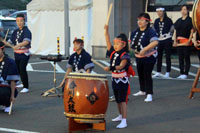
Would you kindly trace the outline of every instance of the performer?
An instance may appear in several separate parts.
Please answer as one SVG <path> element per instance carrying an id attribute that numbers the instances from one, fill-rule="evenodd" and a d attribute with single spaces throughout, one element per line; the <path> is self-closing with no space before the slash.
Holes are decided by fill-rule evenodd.
<path id="1" fill-rule="evenodd" d="M 150 26 L 150 18 L 149 14 L 145 13 L 141 13 L 138 17 L 138 26 L 139 28 L 133 32 L 132 31 L 131 37 L 132 49 L 134 49 L 136 58 L 137 69 L 139 78 L 140 87 L 140 91 L 132 95 L 135 96 L 147 95 L 146 99 L 143 101 L 148 102 L 150 102 L 154 99 L 152 98 L 153 92 L 153 87 L 152 72 L 154 65 L 156 61 L 157 53 L 156 47 L 158 44 L 158 38 L 155 31 Z"/>
<path id="2" fill-rule="evenodd" d="M 115 118 L 111 120 L 114 121 L 121 121 L 121 123 L 115 128 L 123 128 L 127 127 L 127 120 L 126 122 L 127 114 L 127 105 L 126 103 L 128 99 L 128 91 L 131 91 L 128 89 L 129 85 L 129 80 L 127 71 L 129 70 L 130 64 L 130 57 L 128 54 L 128 48 L 129 48 L 128 44 L 128 40 L 126 35 L 122 33 L 114 39 L 114 45 L 111 44 L 109 35 L 108 30 L 108 25 L 105 25 L 104 30 L 105 28 L 105 35 L 107 46 L 107 56 L 111 57 L 110 58 L 110 66 L 103 69 L 106 71 L 112 71 L 112 86 L 114 94 L 118 107 L 119 115 Z"/>
<path id="3" fill-rule="evenodd" d="M 166 55 L 166 62 L 167 66 L 166 68 L 166 72 L 164 76 L 165 78 L 169 78 L 171 69 L 171 56 L 172 40 L 172 36 L 174 28 L 172 20 L 168 17 L 165 11 L 165 8 L 157 8 L 156 10 L 159 18 L 156 19 L 154 23 L 154 28 L 156 31 L 159 37 L 158 53 L 157 66 L 157 73 L 152 77 L 159 77 L 161 76 L 162 60 L 163 55 L 163 51 L 165 51 Z"/>
<path id="4" fill-rule="evenodd" d="M 193 34 L 193 29 L 192 20 L 189 16 L 189 10 L 188 6 L 184 5 L 183 5 L 181 9 L 181 11 L 182 17 L 178 19 L 175 23 L 175 33 L 174 31 L 175 37 L 173 46 L 176 47 L 177 47 L 177 51 L 179 58 L 179 62 L 180 74 L 182 74 L 178 77 L 176 78 L 183 79 L 187 79 L 188 73 L 189 73 L 190 65 L 190 47 L 188 47 L 192 44 L 191 42 Z"/>
<path id="5" fill-rule="evenodd" d="M 0 43 L 0 105 L 5 106 L 4 111 L 8 113 L 10 110 L 10 105 L 11 101 L 14 102 L 17 95 L 17 91 L 15 87 L 16 84 L 15 84 L 19 79 L 19 77 L 16 64 L 15 61 L 10 58 L 4 54 L 4 45 L 1 41 Z"/>
<path id="6" fill-rule="evenodd" d="M 198 50 L 198 54 L 199 62 L 200 64 L 200 37 L 197 31 L 193 34 L 193 41 L 194 45 Z"/>
<path id="7" fill-rule="evenodd" d="M 65 80 L 70 72 L 75 72 L 86 73 L 84 72 L 90 73 L 94 67 L 94 65 L 92 61 L 91 60 L 91 56 L 87 53 L 83 47 L 84 45 L 84 41 L 81 39 L 76 39 L 73 41 L 74 47 L 74 51 L 76 52 L 72 54 L 69 59 L 67 66 L 67 70 L 65 75 L 62 81 L 59 86 L 59 87 L 63 87 L 65 83 Z"/>
<path id="8" fill-rule="evenodd" d="M 32 36 L 30 31 L 26 25 L 25 27 L 25 18 L 23 14 L 18 14 L 16 18 L 16 22 L 18 27 L 13 33 L 10 39 L 7 43 L 6 40 L 1 41 L 6 45 L 11 47 L 14 49 L 15 61 L 17 65 L 18 70 L 20 74 L 21 79 L 23 84 L 23 89 L 19 92 L 23 93 L 25 93 L 29 92 L 28 74 L 27 73 L 26 67 L 28 63 L 30 57 L 30 53 L 29 49 L 31 48 L 31 42 Z M 13 45 L 15 46 L 12 46 Z"/>

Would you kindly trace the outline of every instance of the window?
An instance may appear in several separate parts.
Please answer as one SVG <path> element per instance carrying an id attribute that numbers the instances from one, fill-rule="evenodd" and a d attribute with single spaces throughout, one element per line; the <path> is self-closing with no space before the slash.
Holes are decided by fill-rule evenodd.
<path id="1" fill-rule="evenodd" d="M 188 5 L 190 10 L 192 10 L 192 6 L 193 6 L 195 0 L 148 0 L 148 4 L 147 9 L 148 12 L 154 12 L 157 10 L 155 9 L 159 7 L 163 7 L 167 10 L 165 11 L 180 11 L 181 6 L 184 5 Z"/>

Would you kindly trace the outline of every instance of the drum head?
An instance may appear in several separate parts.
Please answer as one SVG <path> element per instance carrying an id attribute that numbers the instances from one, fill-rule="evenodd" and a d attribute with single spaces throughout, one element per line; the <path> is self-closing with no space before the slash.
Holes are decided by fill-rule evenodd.
<path id="1" fill-rule="evenodd" d="M 97 74 L 83 73 L 70 73 L 68 76 L 68 77 L 73 78 L 82 78 L 80 79 L 85 78 L 101 79 L 105 79 L 104 80 L 107 78 L 106 75 L 101 74 Z"/>

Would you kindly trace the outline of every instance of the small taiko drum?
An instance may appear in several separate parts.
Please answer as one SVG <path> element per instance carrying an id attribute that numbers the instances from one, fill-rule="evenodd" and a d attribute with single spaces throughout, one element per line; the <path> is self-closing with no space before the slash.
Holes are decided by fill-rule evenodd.
<path id="1" fill-rule="evenodd" d="M 66 117 L 71 118 L 73 118 L 75 121 L 80 122 L 91 123 L 104 121 L 105 115 L 107 109 L 109 98 L 109 94 L 108 81 L 105 75 L 96 74 L 78 73 L 70 73 L 66 80 L 66 82 L 64 90 L 64 105 L 65 113 Z"/>
<path id="2" fill-rule="evenodd" d="M 199 0 L 195 0 L 194 5 L 193 3 L 192 16 L 192 20 L 193 26 L 200 36 L 200 1 Z M 198 50 L 200 50 L 200 47 L 198 46 L 195 48 Z"/>
<path id="3" fill-rule="evenodd" d="M 200 0 L 195 0 L 194 5 L 193 3 L 192 16 L 192 20 L 193 26 L 198 32 L 199 34 L 200 32 Z"/>

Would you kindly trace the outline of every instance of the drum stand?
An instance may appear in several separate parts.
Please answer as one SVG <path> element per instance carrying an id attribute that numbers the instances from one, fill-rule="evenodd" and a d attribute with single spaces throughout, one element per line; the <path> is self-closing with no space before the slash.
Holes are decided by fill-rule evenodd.
<path id="1" fill-rule="evenodd" d="M 198 80 L 199 82 L 200 72 L 200 66 L 198 70 L 198 71 L 192 86 L 191 91 L 190 89 L 189 99 L 192 99 L 195 92 L 200 92 L 200 88 L 197 88 Z"/>
<path id="2" fill-rule="evenodd" d="M 69 122 L 68 127 L 68 132 L 71 133 L 74 131 L 86 130 L 89 129 L 98 130 L 105 131 L 106 129 L 106 120 L 101 121 L 103 122 L 92 123 L 78 122 L 75 120 L 73 120 L 75 119 L 70 117 L 68 118 Z"/>
<path id="3" fill-rule="evenodd" d="M 56 61 L 54 61 L 54 77 L 53 81 L 54 83 L 54 87 L 46 91 L 41 94 L 43 96 L 59 97 L 63 95 L 59 89 L 60 88 L 56 87 Z"/>

